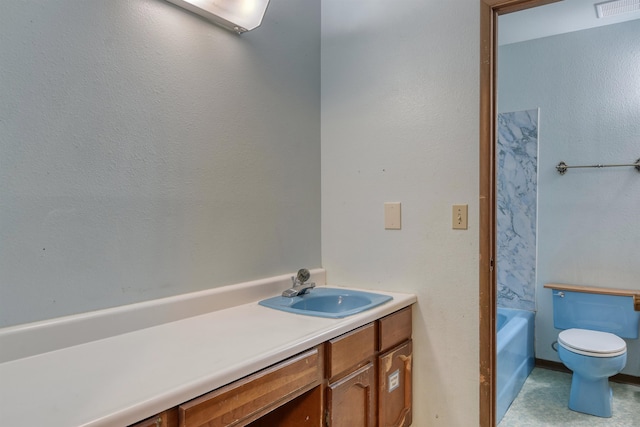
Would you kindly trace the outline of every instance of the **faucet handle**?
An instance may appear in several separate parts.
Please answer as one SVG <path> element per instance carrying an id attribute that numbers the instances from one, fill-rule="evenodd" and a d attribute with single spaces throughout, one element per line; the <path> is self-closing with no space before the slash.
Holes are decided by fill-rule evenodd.
<path id="1" fill-rule="evenodd" d="M 302 284 L 303 283 L 309 280 L 310 276 L 311 276 L 309 270 L 305 268 L 301 268 L 303 269 L 298 270 L 296 280 Z"/>

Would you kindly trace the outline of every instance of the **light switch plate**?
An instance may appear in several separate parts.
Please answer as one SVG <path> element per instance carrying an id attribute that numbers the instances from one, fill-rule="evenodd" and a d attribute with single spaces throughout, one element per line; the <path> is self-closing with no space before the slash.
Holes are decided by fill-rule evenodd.
<path id="1" fill-rule="evenodd" d="M 466 230 L 468 227 L 468 205 L 464 204 L 465 205 L 453 205 L 452 214 L 452 229 L 462 229 Z"/>
<path id="2" fill-rule="evenodd" d="M 384 204 L 384 221 L 385 229 L 393 230 L 397 230 L 401 229 L 401 202 L 388 202 Z"/>

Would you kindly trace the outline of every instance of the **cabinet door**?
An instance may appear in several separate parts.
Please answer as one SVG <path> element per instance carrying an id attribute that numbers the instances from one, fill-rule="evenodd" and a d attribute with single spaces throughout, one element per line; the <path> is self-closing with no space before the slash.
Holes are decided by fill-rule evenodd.
<path id="1" fill-rule="evenodd" d="M 411 425 L 412 419 L 412 341 L 410 340 L 379 356 L 378 363 L 378 379 L 379 383 L 378 392 L 378 417 L 379 427 L 405 427 Z"/>
<path id="2" fill-rule="evenodd" d="M 373 363 L 370 362 L 338 381 L 329 385 L 327 389 L 327 424 L 331 427 L 375 427 L 375 371 Z"/>

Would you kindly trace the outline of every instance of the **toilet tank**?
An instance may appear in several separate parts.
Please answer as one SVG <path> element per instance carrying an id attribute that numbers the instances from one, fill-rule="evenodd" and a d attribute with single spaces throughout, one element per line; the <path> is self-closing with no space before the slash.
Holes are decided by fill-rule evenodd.
<path id="1" fill-rule="evenodd" d="M 634 311 L 634 297 L 628 296 L 610 295 L 553 289 L 553 305 L 554 327 L 558 329 L 580 328 L 612 333 L 622 338 L 637 339 L 640 327 L 640 311 Z"/>

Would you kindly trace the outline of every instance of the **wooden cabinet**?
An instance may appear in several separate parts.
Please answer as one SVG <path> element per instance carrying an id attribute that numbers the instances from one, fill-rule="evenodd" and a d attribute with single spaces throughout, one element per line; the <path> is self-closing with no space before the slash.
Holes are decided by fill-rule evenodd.
<path id="1" fill-rule="evenodd" d="M 158 414 L 139 422 L 132 425 L 130 427 L 178 427 L 178 413 L 177 408 L 172 408 L 172 409 L 161 412 L 163 413 Z"/>
<path id="2" fill-rule="evenodd" d="M 379 392 L 378 411 L 379 427 L 405 427 L 411 425 L 412 417 L 412 381 L 411 377 L 412 355 L 412 341 L 410 340 L 379 356 L 378 361 Z"/>
<path id="3" fill-rule="evenodd" d="M 406 427 L 411 425 L 412 419 L 412 370 L 411 311 L 410 307 L 379 320 L 379 349 L 381 353 L 378 357 L 378 427 Z"/>
<path id="4" fill-rule="evenodd" d="M 363 365 L 375 355 L 377 343 L 376 336 L 376 326 L 374 322 L 333 339 L 326 343 L 326 351 L 327 367 L 326 378 L 331 382 L 351 371 Z"/>
<path id="5" fill-rule="evenodd" d="M 326 406 L 326 425 L 330 427 L 406 427 L 412 424 L 412 317 L 411 307 L 407 307 L 368 325 L 336 338 L 326 343 L 327 376 L 328 380 Z"/>
<path id="6" fill-rule="evenodd" d="M 152 417 L 129 427 L 397 427 L 410 427 L 412 419 L 412 371 L 411 306 L 397 312 L 326 342 L 300 354 Z"/>
<path id="7" fill-rule="evenodd" d="M 368 363 L 341 379 L 328 385 L 327 394 L 326 425 L 332 427 L 375 427 L 375 370 L 372 361 Z"/>
<path id="8" fill-rule="evenodd" d="M 323 392 L 324 390 L 322 386 L 318 386 L 286 404 L 281 406 L 252 422 L 247 427 L 324 427 L 323 418 L 323 411 L 324 405 Z"/>
<path id="9" fill-rule="evenodd" d="M 329 341 L 326 345 L 327 357 L 327 376 L 329 383 L 327 387 L 327 397 L 326 420 L 328 427 L 375 427 L 376 382 L 375 355 L 377 342 L 376 337 L 376 323 L 371 323 L 363 327 Z"/>
<path id="10" fill-rule="evenodd" d="M 379 342 L 378 351 L 385 351 L 393 347 L 398 345 L 411 338 L 412 332 L 412 313 L 411 306 L 410 306 L 389 315 L 378 320 L 379 327 L 378 331 L 379 337 L 378 344 Z"/>
<path id="11" fill-rule="evenodd" d="M 321 384 L 323 380 L 323 360 L 322 345 L 238 381 L 183 404 L 178 407 L 180 427 L 213 427 L 244 426 L 255 420 L 261 416 L 290 401 Z M 318 400 L 315 406 L 320 407 L 322 400 Z"/>

